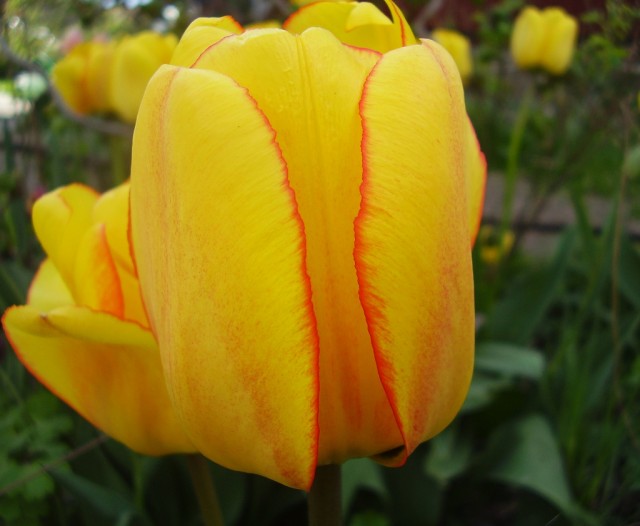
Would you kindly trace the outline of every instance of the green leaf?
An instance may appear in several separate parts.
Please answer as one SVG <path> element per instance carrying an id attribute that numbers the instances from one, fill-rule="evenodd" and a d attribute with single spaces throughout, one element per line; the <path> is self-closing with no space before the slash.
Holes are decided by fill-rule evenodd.
<path id="1" fill-rule="evenodd" d="M 498 393 L 502 390 L 511 385 L 511 381 L 507 379 L 485 374 L 481 372 L 475 372 L 468 393 L 460 413 L 464 413 L 478 410 L 483 408 L 490 404 Z"/>
<path id="2" fill-rule="evenodd" d="M 622 237 L 620 245 L 619 266 L 619 288 L 622 294 L 638 309 L 640 309 L 640 256 L 637 251 L 626 237 Z"/>
<path id="3" fill-rule="evenodd" d="M 489 458 L 493 461 L 486 475 L 491 478 L 535 492 L 556 506 L 569 517 L 585 516 L 572 497 L 557 439 L 547 419 L 540 415 L 533 414 L 505 424 L 491 436 L 489 448 Z"/>
<path id="4" fill-rule="evenodd" d="M 493 340 L 525 344 L 529 342 L 535 330 L 543 319 L 548 309 L 559 293 L 560 286 L 563 282 L 569 259 L 575 239 L 575 231 L 571 230 L 562 237 L 552 263 L 548 266 L 533 270 L 517 279 L 508 290 L 503 300 L 494 307 L 487 318 L 484 328 Z"/>
<path id="5" fill-rule="evenodd" d="M 58 483 L 64 487 L 71 493 L 88 504 L 100 514 L 115 521 L 120 520 L 127 515 L 136 514 L 136 510 L 134 505 L 131 500 L 122 495 L 108 488 L 102 487 L 87 479 L 70 472 L 55 470 L 50 473 Z"/>
<path id="6" fill-rule="evenodd" d="M 378 512 L 372 511 L 365 511 L 367 512 L 360 513 L 354 516 L 349 522 L 349 526 L 390 526 L 390 521 L 384 515 Z"/>
<path id="7" fill-rule="evenodd" d="M 349 460 L 342 467 L 342 505 L 345 510 L 349 507 L 358 490 L 362 488 L 368 489 L 372 491 L 383 498 L 387 498 L 387 491 L 378 465 L 369 459 L 365 458 Z"/>
<path id="8" fill-rule="evenodd" d="M 507 343 L 491 342 L 478 343 L 476 349 L 475 366 L 477 370 L 507 377 L 523 377 L 535 380 L 539 380 L 544 372 L 545 362 L 543 355 L 540 351 Z"/>
<path id="9" fill-rule="evenodd" d="M 26 293 L 32 274 L 18 264 L 12 261 L 0 262 L 0 310 L 3 310 L 12 305 L 17 305 L 24 304 L 26 300 Z"/>
<path id="10" fill-rule="evenodd" d="M 463 472 L 468 468 L 471 459 L 472 447 L 470 440 L 458 434 L 455 427 L 451 426 L 430 441 L 430 449 L 425 459 L 424 466 L 426 473 L 436 479 L 444 486 L 452 479 Z"/>

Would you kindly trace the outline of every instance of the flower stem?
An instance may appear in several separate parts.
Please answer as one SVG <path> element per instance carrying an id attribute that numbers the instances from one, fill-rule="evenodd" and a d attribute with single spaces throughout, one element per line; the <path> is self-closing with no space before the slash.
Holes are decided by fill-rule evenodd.
<path id="1" fill-rule="evenodd" d="M 519 169 L 519 159 L 523 137 L 529 117 L 532 103 L 534 98 L 535 91 L 532 84 L 527 90 L 522 98 L 516 119 L 511 134 L 508 149 L 506 170 L 505 171 L 505 186 L 503 199 L 502 214 L 499 235 L 499 240 L 503 239 L 505 233 L 510 227 L 513 217 L 513 206 Z"/>
<path id="2" fill-rule="evenodd" d="M 216 491 L 213 482 L 208 462 L 202 455 L 194 454 L 186 455 L 187 463 L 200 508 L 204 526 L 223 526 L 224 522 L 222 516 Z"/>
<path id="3" fill-rule="evenodd" d="M 318 466 L 314 482 L 308 497 L 309 526 L 341 526 L 341 474 L 339 465 L 327 465 L 325 466 Z"/>

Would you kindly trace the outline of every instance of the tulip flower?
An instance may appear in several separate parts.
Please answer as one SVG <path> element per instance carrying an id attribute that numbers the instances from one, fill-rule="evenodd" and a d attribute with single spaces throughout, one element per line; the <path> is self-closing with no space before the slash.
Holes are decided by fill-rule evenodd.
<path id="1" fill-rule="evenodd" d="M 136 35 L 123 37 L 118 43 L 114 53 L 110 84 L 111 104 L 113 109 L 121 119 L 131 123 L 135 122 L 138 108 L 148 81 L 160 65 L 169 63 L 177 43 L 175 35 L 163 35 L 150 31 L 146 31 Z"/>
<path id="2" fill-rule="evenodd" d="M 92 41 L 76 45 L 67 55 L 54 65 L 51 74 L 52 83 L 60 93 L 67 105 L 76 112 L 82 114 L 108 111 L 110 107 L 109 81 L 114 48 L 114 43 L 96 41 Z"/>
<path id="3" fill-rule="evenodd" d="M 513 247 L 515 240 L 515 236 L 513 232 L 508 230 L 500 235 L 493 227 L 486 225 L 481 228 L 479 232 L 479 255 L 484 264 L 490 266 L 496 266 L 505 256 L 509 254 Z"/>
<path id="4" fill-rule="evenodd" d="M 309 489 L 318 465 L 338 463 L 354 457 L 371 456 L 388 465 L 400 465 L 420 443 L 440 432 L 456 414 L 467 393 L 473 367 L 474 309 L 471 245 L 477 233 L 482 204 L 486 165 L 465 110 L 462 86 L 455 64 L 444 48 L 429 40 L 418 42 L 394 5 L 395 49 L 386 53 L 344 45 L 327 30 L 315 27 L 296 35 L 280 29 L 261 29 L 228 36 L 208 45 L 195 62 L 161 67 L 150 82 L 141 105 L 134 136 L 131 183 L 131 240 L 145 305 L 158 343 L 171 399 L 191 439 L 202 454 L 229 468 L 260 474 L 293 487 Z"/>
<path id="5" fill-rule="evenodd" d="M 463 82 L 467 81 L 473 73 L 473 64 L 469 40 L 463 35 L 457 31 L 445 29 L 437 29 L 432 32 L 433 39 L 445 48 L 452 57 L 457 67 Z"/>
<path id="6" fill-rule="evenodd" d="M 183 431 L 171 406 L 163 377 L 157 345 L 150 330 L 139 292 L 139 286 L 130 257 L 127 236 L 129 187 L 125 185 L 99 196 L 86 186 L 75 184 L 42 196 L 33 207 L 33 222 L 35 231 L 47 255 L 29 289 L 27 305 L 10 307 L 5 313 L 2 321 L 5 332 L 19 359 L 40 382 L 98 428 L 138 452 L 153 455 L 193 451 L 193 446 Z"/>
<path id="7" fill-rule="evenodd" d="M 542 67 L 552 74 L 561 75 L 568 69 L 573 55 L 578 31 L 578 24 L 575 18 L 568 14 L 562 8 L 552 7 L 541 10 L 534 7 L 528 6 L 523 9 L 516 19 L 511 37 L 511 53 L 517 65 L 522 68 Z"/>

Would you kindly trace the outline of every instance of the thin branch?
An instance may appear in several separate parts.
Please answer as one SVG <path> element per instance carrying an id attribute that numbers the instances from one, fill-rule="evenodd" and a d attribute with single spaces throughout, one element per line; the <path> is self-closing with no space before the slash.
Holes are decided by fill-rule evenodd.
<path id="1" fill-rule="evenodd" d="M 0 488 L 0 497 L 7 495 L 14 490 L 20 487 L 34 479 L 46 473 L 50 472 L 62 464 L 70 461 L 97 447 L 108 440 L 109 436 L 101 435 L 96 438 L 75 449 L 67 454 L 41 466 L 40 468 Z"/>
<path id="2" fill-rule="evenodd" d="M 102 133 L 130 138 L 133 133 L 133 127 L 125 123 L 83 115 L 76 112 L 66 104 L 59 92 L 50 81 L 46 70 L 39 65 L 23 58 L 17 55 L 10 47 L 4 38 L 0 36 L 0 50 L 7 59 L 21 68 L 42 75 L 47 84 L 47 90 L 51 96 L 54 103 L 63 115 L 69 119 L 81 125 Z"/>

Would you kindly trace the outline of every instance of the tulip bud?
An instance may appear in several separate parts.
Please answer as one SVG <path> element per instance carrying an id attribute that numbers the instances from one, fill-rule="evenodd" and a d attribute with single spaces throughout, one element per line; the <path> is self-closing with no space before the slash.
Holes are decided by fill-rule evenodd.
<path id="1" fill-rule="evenodd" d="M 169 63 L 177 43 L 176 37 L 171 34 L 164 36 L 150 31 L 146 31 L 132 36 L 125 36 L 118 44 L 115 50 L 111 75 L 110 90 L 111 104 L 116 113 L 124 120 L 131 123 L 135 122 L 138 109 L 148 81 L 161 65 Z"/>
<path id="2" fill-rule="evenodd" d="M 469 40 L 463 35 L 456 31 L 445 29 L 435 29 L 432 35 L 434 40 L 443 46 L 452 57 L 457 67 L 463 81 L 466 82 L 470 77 L 473 71 L 473 65 Z"/>
<path id="3" fill-rule="evenodd" d="M 554 7 L 547 8 L 541 11 L 534 7 L 528 6 L 522 10 L 516 19 L 511 37 L 511 53 L 517 65 L 524 69 L 540 67 L 555 75 L 563 74 L 568 68 L 574 52 L 578 29 L 577 20 L 560 8 Z"/>
<path id="4" fill-rule="evenodd" d="M 54 65 L 51 74 L 52 83 L 60 93 L 63 99 L 70 108 L 78 113 L 83 114 L 108 111 L 110 107 L 109 87 L 111 67 L 113 56 L 114 44 L 107 42 L 92 41 L 77 45 L 62 59 Z"/>

